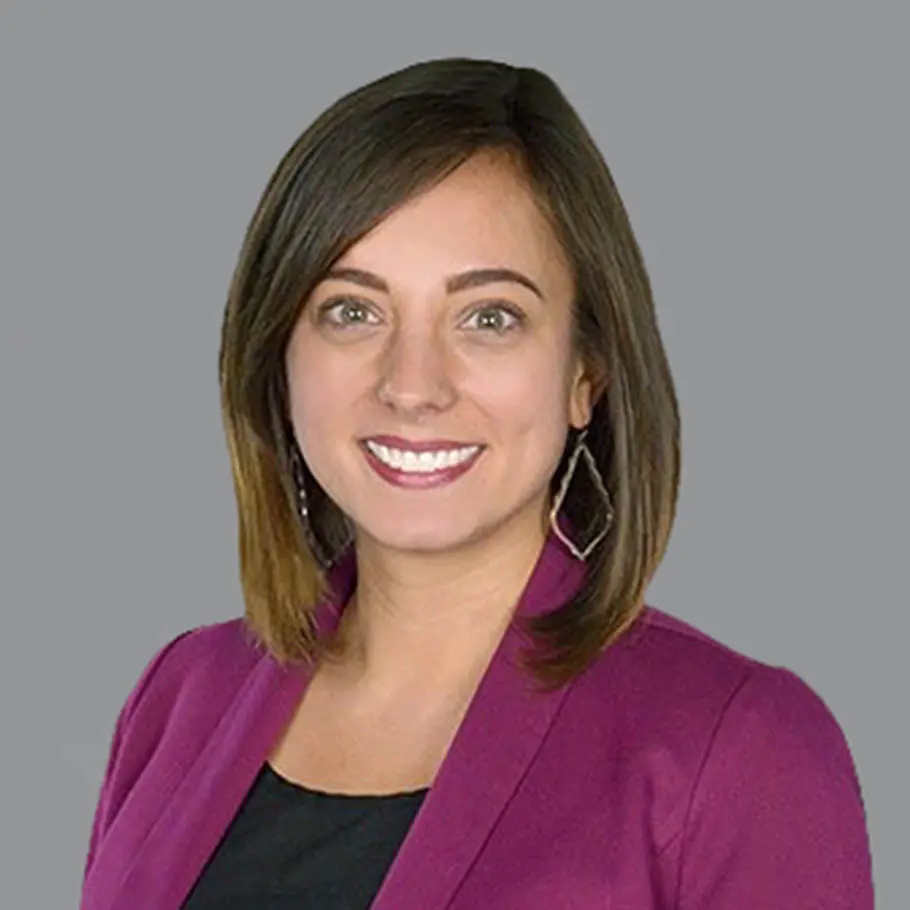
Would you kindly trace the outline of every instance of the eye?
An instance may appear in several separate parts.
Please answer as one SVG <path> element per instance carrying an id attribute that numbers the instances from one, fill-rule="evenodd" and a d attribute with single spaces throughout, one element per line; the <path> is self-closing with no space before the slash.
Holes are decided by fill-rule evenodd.
<path id="1" fill-rule="evenodd" d="M 525 322 L 525 316 L 518 309 L 504 304 L 492 304 L 483 306 L 473 311 L 463 324 L 469 328 L 501 335 L 518 328 Z"/>
<path id="2" fill-rule="evenodd" d="M 344 297 L 332 299 L 321 304 L 318 310 L 318 321 L 339 327 L 350 327 L 375 324 L 379 321 L 367 303 L 355 298 Z"/>

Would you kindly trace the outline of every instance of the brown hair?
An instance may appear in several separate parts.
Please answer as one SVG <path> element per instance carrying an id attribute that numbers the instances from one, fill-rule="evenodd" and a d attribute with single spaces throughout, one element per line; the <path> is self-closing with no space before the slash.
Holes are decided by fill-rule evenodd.
<path id="1" fill-rule="evenodd" d="M 586 438 L 616 509 L 611 531 L 589 557 L 586 582 L 576 596 L 549 614 L 531 618 L 528 629 L 535 643 L 524 664 L 543 687 L 561 686 L 583 670 L 641 614 L 645 589 L 663 557 L 675 515 L 680 473 L 680 428 L 676 395 L 660 335 L 644 262 L 607 164 L 579 117 L 552 79 L 539 71 L 491 61 L 455 58 L 416 63 L 349 93 L 320 115 L 285 154 L 267 185 L 246 234 L 226 305 L 219 360 L 223 416 L 238 504 L 240 570 L 249 628 L 278 661 L 316 660 L 327 646 L 313 623 L 315 605 L 326 593 L 326 575 L 300 522 L 289 456 L 295 444 L 289 416 L 284 352 L 304 302 L 335 260 L 400 204 L 438 182 L 476 153 L 499 150 L 518 162 L 565 249 L 576 279 L 575 339 L 587 364 L 604 378 Z M 321 547 L 331 554 L 343 534 L 345 518 L 306 470 L 311 527 Z M 573 481 L 562 511 L 573 528 L 586 529 L 604 518 L 590 508 L 600 499 Z M 565 470 L 571 438 L 553 483 Z"/>

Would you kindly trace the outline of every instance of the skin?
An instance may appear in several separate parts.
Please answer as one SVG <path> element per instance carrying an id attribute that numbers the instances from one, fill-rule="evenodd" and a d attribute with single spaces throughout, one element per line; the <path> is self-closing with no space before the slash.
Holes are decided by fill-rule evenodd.
<path id="1" fill-rule="evenodd" d="M 388 287 L 381 291 L 354 275 L 323 280 L 308 300 L 289 343 L 286 362 L 293 428 L 312 474 L 355 524 L 358 568 L 358 589 L 343 615 L 344 663 L 330 672 L 353 715 L 400 717 L 403 706 L 428 727 L 431 714 L 451 718 L 469 697 L 503 632 L 544 542 L 548 520 L 550 480 L 558 464 L 570 425 L 579 429 L 589 423 L 593 385 L 571 343 L 572 275 L 560 245 L 521 178 L 505 159 L 484 153 L 466 163 L 442 182 L 396 211 L 344 255 L 335 267 L 365 271 Z M 358 441 L 374 435 L 395 435 L 411 440 L 443 439 L 486 447 L 471 471 L 445 487 L 415 490 L 391 486 L 371 469 Z M 502 280 L 452 292 L 445 287 L 450 276 L 487 268 L 509 268 L 532 280 L 543 299 L 521 283 Z"/>

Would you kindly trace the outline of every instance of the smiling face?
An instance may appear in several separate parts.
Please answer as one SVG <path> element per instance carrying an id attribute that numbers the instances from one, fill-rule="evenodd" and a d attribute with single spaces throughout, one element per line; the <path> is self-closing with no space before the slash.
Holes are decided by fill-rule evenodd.
<path id="1" fill-rule="evenodd" d="M 591 386 L 571 345 L 573 282 L 563 251 L 524 183 L 504 160 L 483 154 L 472 159 L 434 187 L 397 210 L 341 257 L 328 276 L 314 289 L 293 332 L 286 358 L 292 425 L 311 474 L 354 524 L 359 535 L 391 549 L 436 552 L 472 544 L 496 534 L 542 536 L 549 504 L 549 483 L 561 457 L 569 426 L 582 427 L 590 420 Z"/>

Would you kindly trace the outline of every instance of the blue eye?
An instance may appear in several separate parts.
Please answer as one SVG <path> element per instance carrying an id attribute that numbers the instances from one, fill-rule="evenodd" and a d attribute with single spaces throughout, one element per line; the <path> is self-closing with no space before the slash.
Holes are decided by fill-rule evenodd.
<path id="1" fill-rule="evenodd" d="M 521 326 L 525 318 L 523 314 L 516 309 L 501 304 L 482 306 L 474 311 L 466 321 L 466 324 L 475 323 L 472 327 L 487 332 L 492 332 L 496 334 L 504 334 Z"/>

